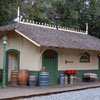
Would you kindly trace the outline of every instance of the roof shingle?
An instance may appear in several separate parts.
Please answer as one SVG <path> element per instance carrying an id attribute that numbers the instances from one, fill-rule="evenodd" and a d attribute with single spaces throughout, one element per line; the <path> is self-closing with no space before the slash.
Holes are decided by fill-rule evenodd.
<path id="1" fill-rule="evenodd" d="M 76 32 L 76 33 L 64 31 L 53 29 L 42 27 L 37 26 L 33 25 L 26 24 L 20 23 L 14 23 L 12 24 L 8 24 L 10 25 L 0 27 L 0 31 L 11 30 L 17 29 L 15 30 L 17 30 L 29 38 L 42 46 L 58 47 L 63 48 L 69 48 L 80 49 L 91 50 L 95 50 L 100 51 L 100 40 L 92 36 L 83 34 L 80 34 Z"/>

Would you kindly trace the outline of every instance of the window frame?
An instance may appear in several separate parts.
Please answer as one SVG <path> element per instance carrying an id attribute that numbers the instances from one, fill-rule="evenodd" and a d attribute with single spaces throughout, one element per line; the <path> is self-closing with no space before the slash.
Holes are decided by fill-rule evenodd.
<path id="1" fill-rule="evenodd" d="M 54 55 L 49 53 L 48 53 L 44 55 L 44 59 L 48 59 L 49 60 L 55 59 Z"/>
<path id="2" fill-rule="evenodd" d="M 85 52 L 81 55 L 80 59 L 80 63 L 89 63 L 90 61 L 90 54 L 86 52 Z M 81 57 L 84 55 L 87 55 L 88 59 L 88 61 L 81 61 Z"/>

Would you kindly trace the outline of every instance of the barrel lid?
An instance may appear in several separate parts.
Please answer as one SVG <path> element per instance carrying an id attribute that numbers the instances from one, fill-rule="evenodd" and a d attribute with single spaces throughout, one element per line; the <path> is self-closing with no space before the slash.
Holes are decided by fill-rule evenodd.
<path id="1" fill-rule="evenodd" d="M 65 74 L 60 74 L 61 77 L 65 76 L 63 75 Z"/>
<path id="2" fill-rule="evenodd" d="M 35 76 L 31 76 L 33 75 L 29 76 L 30 77 L 37 77 Z"/>
<path id="3" fill-rule="evenodd" d="M 19 72 L 14 70 L 13 70 L 12 72 Z"/>
<path id="4" fill-rule="evenodd" d="M 39 75 L 49 75 L 49 72 L 40 72 Z"/>

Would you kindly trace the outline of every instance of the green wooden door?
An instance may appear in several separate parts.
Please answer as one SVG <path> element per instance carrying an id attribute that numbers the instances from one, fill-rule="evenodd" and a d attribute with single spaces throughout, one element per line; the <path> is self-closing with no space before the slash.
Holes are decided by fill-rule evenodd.
<path id="1" fill-rule="evenodd" d="M 57 84 L 57 76 L 56 75 L 58 63 L 58 55 L 55 51 L 51 50 L 48 50 L 44 52 L 42 56 L 42 67 L 43 65 L 46 69 L 46 71 L 50 73 L 50 85 Z"/>

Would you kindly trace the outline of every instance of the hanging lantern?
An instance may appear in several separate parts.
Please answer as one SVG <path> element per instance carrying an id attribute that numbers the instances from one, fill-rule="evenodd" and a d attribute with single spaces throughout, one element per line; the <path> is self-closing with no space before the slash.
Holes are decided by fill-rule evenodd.
<path id="1" fill-rule="evenodd" d="M 100 57 L 100 53 L 96 56 L 99 57 Z"/>

